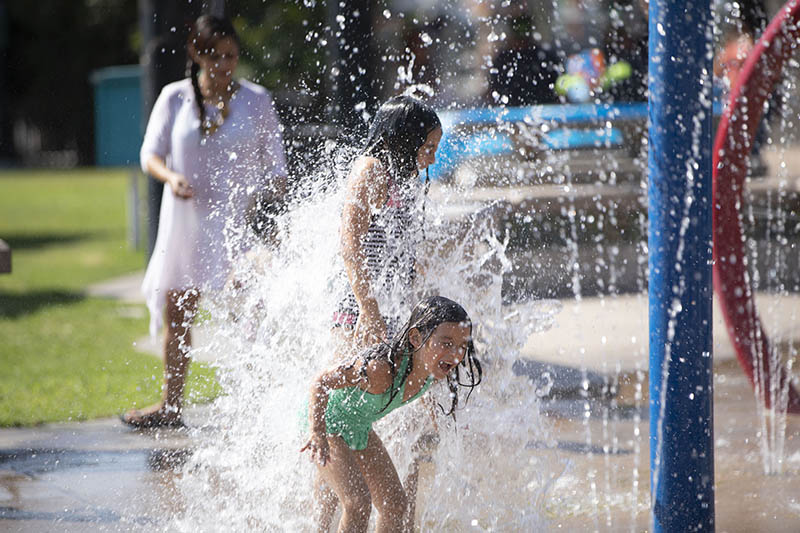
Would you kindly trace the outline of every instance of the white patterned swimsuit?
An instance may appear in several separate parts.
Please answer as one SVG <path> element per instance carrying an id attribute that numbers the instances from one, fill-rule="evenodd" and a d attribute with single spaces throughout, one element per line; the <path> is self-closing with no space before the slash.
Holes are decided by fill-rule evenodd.
<path id="1" fill-rule="evenodd" d="M 423 235 L 423 214 L 422 203 L 424 199 L 422 183 L 413 178 L 410 187 L 402 188 L 393 181 L 389 185 L 387 200 L 379 211 L 371 215 L 368 229 L 362 240 L 362 244 L 372 291 L 387 327 L 387 332 L 391 337 L 401 318 L 408 312 L 415 271 L 416 248 L 421 244 Z M 354 327 L 359 315 L 359 307 L 344 271 L 344 294 L 333 317 L 334 326 L 350 328 Z"/>

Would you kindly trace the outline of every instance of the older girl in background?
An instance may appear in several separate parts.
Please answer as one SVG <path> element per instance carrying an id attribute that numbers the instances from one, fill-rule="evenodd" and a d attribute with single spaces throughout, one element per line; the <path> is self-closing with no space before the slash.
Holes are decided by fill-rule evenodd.
<path id="1" fill-rule="evenodd" d="M 334 316 L 334 325 L 353 335 L 344 334 L 342 340 L 354 349 L 381 341 L 392 335 L 398 324 L 398 316 L 407 313 L 412 297 L 412 285 L 418 269 L 416 253 L 424 234 L 424 185 L 418 174 L 435 162 L 435 153 L 442 136 L 441 122 L 433 110 L 416 98 L 404 95 L 391 98 L 379 108 L 371 125 L 362 155 L 354 161 L 346 185 L 346 198 L 342 216 L 341 235 L 341 250 L 347 281 L 345 293 Z"/>

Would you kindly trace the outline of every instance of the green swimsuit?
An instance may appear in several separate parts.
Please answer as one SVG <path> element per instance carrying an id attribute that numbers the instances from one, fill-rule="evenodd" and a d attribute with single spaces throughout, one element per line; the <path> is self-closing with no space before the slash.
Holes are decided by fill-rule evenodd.
<path id="1" fill-rule="evenodd" d="M 394 379 L 393 386 L 383 393 L 379 394 L 371 394 L 355 386 L 332 390 L 329 394 L 329 399 L 326 411 L 326 426 L 328 434 L 340 435 L 350 448 L 356 450 L 362 450 L 366 448 L 368 441 L 368 436 L 374 422 L 382 418 L 395 409 L 412 402 L 421 396 L 431 385 L 433 378 L 429 376 L 419 392 L 404 402 L 402 400 L 406 383 L 399 382 L 403 377 L 409 361 L 409 356 L 405 355 Z M 391 392 L 399 386 L 399 390 L 387 407 Z"/>

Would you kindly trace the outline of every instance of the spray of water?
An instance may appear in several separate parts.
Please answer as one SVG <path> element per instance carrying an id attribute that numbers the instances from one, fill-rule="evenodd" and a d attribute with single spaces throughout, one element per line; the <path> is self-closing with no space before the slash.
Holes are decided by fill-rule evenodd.
<path id="1" fill-rule="evenodd" d="M 327 187 L 309 187 L 303 200 L 280 219 L 280 246 L 263 269 L 246 262 L 237 272 L 239 290 L 229 286 L 227 297 L 216 299 L 211 308 L 213 335 L 207 349 L 215 354 L 224 395 L 212 404 L 207 424 L 194 431 L 197 445 L 178 485 L 187 509 L 169 525 L 178 531 L 246 530 L 305 531 L 313 529 L 312 496 L 314 466 L 298 452 L 307 437 L 302 414 L 311 381 L 334 356 L 329 320 L 337 302 L 336 280 L 341 268 L 338 234 L 342 201 L 341 174 L 316 181 Z M 437 215 L 437 206 L 428 204 L 425 237 L 426 272 L 420 293 L 439 293 L 460 302 L 473 318 L 475 340 L 484 368 L 484 380 L 455 419 L 431 415 L 431 404 L 449 405 L 445 385 L 432 387 L 432 402 L 416 402 L 375 425 L 403 478 L 417 452 L 411 449 L 418 437 L 438 427 L 440 443 L 423 456 L 416 516 L 421 530 L 540 530 L 548 523 L 543 511 L 545 496 L 565 465 L 537 458 L 532 442 L 547 442 L 550 431 L 539 410 L 540 391 L 510 370 L 521 346 L 531 334 L 549 328 L 560 307 L 557 302 L 544 301 L 515 306 L 502 305 L 502 277 L 512 267 L 507 255 L 508 237 L 499 234 L 492 220 L 480 212 L 457 224 Z M 332 168 L 342 170 L 353 153 L 342 150 Z M 266 262 L 264 250 L 257 262 Z"/>
<path id="2" fill-rule="evenodd" d="M 749 256 L 742 259 L 751 267 L 752 276 L 748 281 L 753 291 L 770 293 L 774 304 L 758 310 L 768 324 L 780 321 L 776 313 L 780 301 L 797 291 L 797 286 L 791 282 L 790 263 L 790 251 L 796 238 L 796 229 L 791 227 L 792 196 L 790 192 L 786 163 L 787 132 L 792 131 L 792 112 L 788 96 L 796 86 L 797 62 L 791 60 L 779 87 L 777 100 L 768 103 L 779 112 L 772 128 L 766 120 L 763 131 L 754 134 L 754 144 L 762 133 L 768 132 L 765 143 L 778 153 L 781 163 L 776 172 L 777 187 L 766 191 L 763 202 L 759 202 L 751 189 L 747 197 L 748 201 L 741 219 L 751 230 L 748 240 Z M 766 474 L 783 474 L 785 459 L 785 444 L 789 390 L 793 380 L 794 338 L 785 332 L 772 330 L 770 334 L 769 368 L 765 368 L 760 354 L 754 354 L 755 398 L 759 424 L 758 438 L 763 470 Z M 753 327 L 751 333 L 760 344 L 761 329 Z M 759 159 L 755 155 L 750 163 Z M 782 373 L 788 379 L 781 379 Z"/>

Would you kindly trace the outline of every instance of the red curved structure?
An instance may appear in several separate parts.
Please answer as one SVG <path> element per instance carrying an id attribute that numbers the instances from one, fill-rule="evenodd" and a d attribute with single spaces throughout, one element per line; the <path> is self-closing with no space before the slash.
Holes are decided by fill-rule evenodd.
<path id="1" fill-rule="evenodd" d="M 762 394 L 767 408 L 771 407 L 771 377 L 774 373 L 770 366 L 770 343 L 758 315 L 746 263 L 747 256 L 742 219 L 739 213 L 751 147 L 763 113 L 763 105 L 780 78 L 783 66 L 794 50 L 800 36 L 800 0 L 789 0 L 773 19 L 749 55 L 732 89 L 730 100 L 722 116 L 714 144 L 713 163 L 714 285 L 720 300 L 723 315 L 739 361 L 753 386 L 758 388 L 763 386 Z M 800 393 L 789 383 L 788 413 L 800 413 Z M 778 376 L 782 386 L 788 377 L 782 367 Z M 755 372 L 757 367 L 764 381 L 755 382 Z"/>

